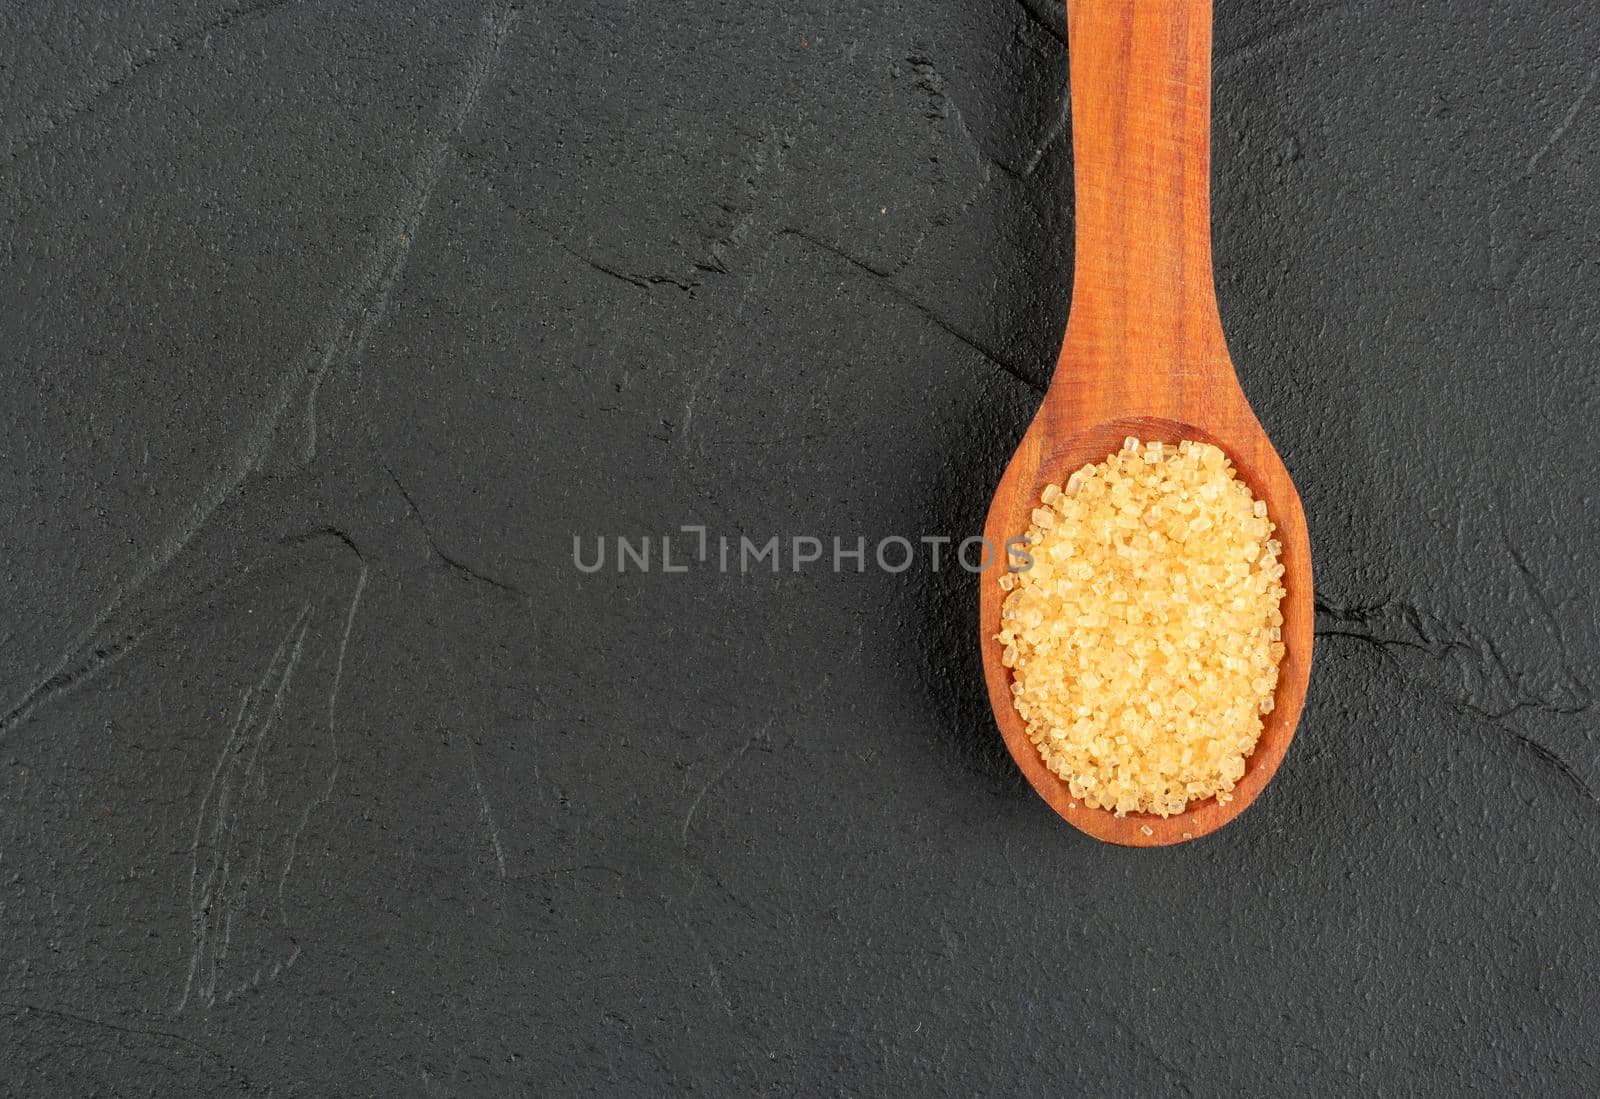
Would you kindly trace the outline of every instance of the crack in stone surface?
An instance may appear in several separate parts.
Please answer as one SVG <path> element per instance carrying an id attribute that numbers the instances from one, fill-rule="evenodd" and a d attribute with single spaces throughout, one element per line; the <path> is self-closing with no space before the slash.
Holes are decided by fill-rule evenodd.
<path id="1" fill-rule="evenodd" d="M 421 509 L 403 482 L 380 454 L 375 458 L 402 498 L 412 516 L 416 519 L 418 528 L 432 553 L 441 563 L 471 580 L 519 597 L 525 596 L 525 592 L 518 586 L 490 575 L 462 560 L 442 547 Z M 377 454 L 375 441 L 373 453 Z"/>
<path id="2" fill-rule="evenodd" d="M 801 230 L 789 229 L 780 234 L 792 236 L 811 246 L 839 259 L 882 284 L 890 293 L 948 334 L 977 353 L 1001 371 L 1041 395 L 1046 387 L 1044 382 L 1033 378 L 994 351 L 959 329 L 895 284 L 893 274 L 882 271 L 838 248 Z"/>
<path id="3" fill-rule="evenodd" d="M 165 37 L 159 44 L 143 47 L 122 72 L 84 86 L 89 94 L 81 100 L 54 112 L 47 112 L 25 123 L 19 132 L 16 146 L 8 152 L 8 160 L 13 164 L 37 150 L 58 131 L 93 112 L 108 98 L 123 88 L 144 71 L 172 61 L 197 43 L 206 41 L 210 35 L 230 28 L 244 19 L 266 15 L 289 4 L 291 0 L 260 0 L 254 3 L 227 10 L 190 28 Z"/>
<path id="4" fill-rule="evenodd" d="M 316 443 L 316 399 L 323 377 L 346 350 L 358 359 L 374 324 L 382 317 L 389 293 L 449 152 L 448 135 L 459 131 L 472 114 L 519 10 L 507 5 L 484 15 L 482 35 L 468 60 L 450 131 L 435 137 L 418 161 L 426 170 L 409 180 L 391 225 L 374 238 L 326 333 L 311 348 L 312 367 L 304 386 L 300 372 L 282 370 L 275 398 L 244 434 L 243 441 L 218 477 L 213 477 L 177 524 L 126 580 L 116 584 L 111 595 L 52 667 L 0 717 L 0 734 L 30 715 L 40 703 L 72 688 L 87 669 L 101 668 L 126 650 L 129 638 L 107 639 L 105 633 L 123 607 L 193 543 L 218 511 L 263 465 L 279 439 L 279 428 L 297 393 L 303 393 L 306 407 L 305 461 L 314 455 Z M 267 4 L 251 10 L 267 11 Z"/>
<path id="5" fill-rule="evenodd" d="M 1417 683 L 1459 714 L 1487 726 L 1539 759 L 1586 801 L 1600 804 L 1591 785 L 1566 757 L 1528 733 L 1513 726 L 1508 719 L 1523 711 L 1554 716 L 1585 714 L 1592 708 L 1592 696 L 1587 685 L 1564 666 L 1562 678 L 1547 693 L 1527 684 L 1525 675 L 1509 667 L 1498 645 L 1479 630 L 1447 620 L 1404 600 L 1388 600 L 1360 606 L 1342 606 L 1318 598 L 1316 636 L 1354 641 L 1372 649 L 1406 679 Z M 1454 683 L 1442 682 L 1429 674 L 1431 668 L 1452 667 L 1458 672 Z M 1420 670 L 1401 657 L 1401 653 L 1428 659 Z"/>

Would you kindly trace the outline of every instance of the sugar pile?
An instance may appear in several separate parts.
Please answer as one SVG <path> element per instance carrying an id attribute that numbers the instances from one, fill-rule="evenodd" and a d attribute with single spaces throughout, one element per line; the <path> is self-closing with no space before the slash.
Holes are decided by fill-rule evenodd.
<path id="1" fill-rule="evenodd" d="M 1219 447 L 1190 440 L 1171 446 L 1129 438 L 1121 451 L 1045 489 L 1028 532 L 1032 567 L 1001 576 L 1003 665 L 1013 670 L 1013 701 L 1045 763 L 1089 807 L 1170 815 L 1213 795 L 1226 802 L 1261 734 L 1263 714 L 1271 712 L 1281 658 L 1282 551 L 1264 502 L 1256 500 Z"/>

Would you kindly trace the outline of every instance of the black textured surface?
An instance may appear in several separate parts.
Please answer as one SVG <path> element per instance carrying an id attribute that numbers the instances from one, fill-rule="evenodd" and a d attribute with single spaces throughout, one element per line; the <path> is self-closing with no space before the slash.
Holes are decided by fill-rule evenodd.
<path id="1" fill-rule="evenodd" d="M 726 534 L 970 534 L 1049 374 L 1070 288 L 1070 158 L 1060 6 L 1045 0 L 680 0 L 674 3 L 85 5 L 53 0 L 0 14 L 0 507 L 0 1087 L 10 1094 L 529 1094 L 646 1091 L 1162 1093 L 1586 1087 L 1596 1079 L 1600 738 L 1595 728 L 1596 451 L 1600 13 L 1586 2 L 1219 3 L 1214 144 L 1217 274 L 1228 335 L 1246 387 L 1303 491 L 1317 558 L 1320 644 L 1300 738 L 1264 799 L 1220 835 L 1179 849 L 1137 853 L 1097 846 L 1061 823 L 1016 777 L 986 711 L 975 652 L 973 581 L 959 572 L 582 575 L 571 566 L 571 535 L 665 533 L 692 522 Z"/>

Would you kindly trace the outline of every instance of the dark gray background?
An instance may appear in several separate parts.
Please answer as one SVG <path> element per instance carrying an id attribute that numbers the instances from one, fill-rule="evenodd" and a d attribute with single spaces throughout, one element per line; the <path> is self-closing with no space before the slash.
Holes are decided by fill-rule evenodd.
<path id="1" fill-rule="evenodd" d="M 1137 853 L 1096 845 L 1061 822 L 1019 781 L 988 715 L 976 660 L 974 581 L 963 573 L 583 576 L 571 566 L 572 534 L 664 534 L 687 522 L 731 534 L 971 534 L 1050 373 L 1070 294 L 1071 172 L 1061 7 L 1046 0 L 674 0 L 497 4 L 6 4 L 0 17 L 0 712 L 0 1079 L 12 1094 L 535 1094 L 565 1091 L 1175 1093 L 1581 1087 L 1596 1080 L 1600 734 L 1595 730 L 1599 337 L 1600 12 L 1586 2 L 1218 3 L 1213 213 L 1222 313 L 1244 385 L 1302 489 L 1316 553 L 1320 641 L 1300 738 L 1265 797 L 1226 831 L 1184 848 Z"/>

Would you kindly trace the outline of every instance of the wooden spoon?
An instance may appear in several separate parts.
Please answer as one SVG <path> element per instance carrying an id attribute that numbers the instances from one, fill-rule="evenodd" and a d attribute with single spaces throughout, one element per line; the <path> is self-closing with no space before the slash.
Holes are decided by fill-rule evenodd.
<path id="1" fill-rule="evenodd" d="M 1244 810 L 1268 783 L 1288 749 L 1303 705 L 1313 644 L 1313 598 L 1310 547 L 1299 495 L 1242 391 L 1227 351 L 1215 294 L 1211 256 L 1209 186 L 1212 0 L 1067 0 L 1076 211 L 1076 265 L 1069 319 L 1052 385 L 996 490 L 984 533 L 995 548 L 1026 532 L 1044 485 L 1064 482 L 1072 470 L 1113 454 L 1127 435 L 1172 444 L 1186 438 L 1220 445 L 1276 524 L 1285 569 L 1282 637 L 1285 647 L 1273 709 L 1229 803 L 1207 799 L 1172 817 L 1087 808 L 1046 768 L 1011 700 L 1011 673 L 1001 664 L 999 578 L 1006 564 L 1004 552 L 980 579 L 980 642 L 991 704 L 1011 754 L 1039 794 L 1070 823 L 1097 839 L 1135 847 L 1171 844 L 1211 833 Z"/>

